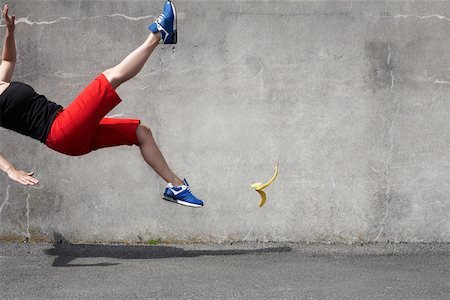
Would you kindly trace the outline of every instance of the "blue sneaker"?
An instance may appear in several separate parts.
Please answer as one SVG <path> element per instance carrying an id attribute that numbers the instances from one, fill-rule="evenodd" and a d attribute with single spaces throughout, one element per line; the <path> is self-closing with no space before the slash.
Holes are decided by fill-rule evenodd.
<path id="1" fill-rule="evenodd" d="M 175 7 L 171 1 L 167 0 L 164 6 L 164 10 L 157 20 L 148 27 L 153 33 L 160 32 L 162 37 L 163 44 L 177 44 L 177 22 L 176 11 Z"/>
<path id="2" fill-rule="evenodd" d="M 187 206 L 192 207 L 198 208 L 203 206 L 203 201 L 195 197 L 190 190 L 189 185 L 185 179 L 183 179 L 184 185 L 174 187 L 171 183 L 168 184 L 163 195 L 163 199 L 172 202 Z"/>

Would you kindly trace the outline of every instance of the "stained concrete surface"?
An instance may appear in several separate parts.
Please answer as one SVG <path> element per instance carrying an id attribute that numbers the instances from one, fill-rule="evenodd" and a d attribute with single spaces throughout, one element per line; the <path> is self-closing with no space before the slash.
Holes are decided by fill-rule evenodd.
<path id="1" fill-rule="evenodd" d="M 19 168 L 34 171 L 42 183 L 36 188 L 25 188 L 10 181 L 4 174 L 0 176 L 0 239 L 52 239 L 54 231 L 63 234 L 73 241 L 144 241 L 152 239 L 195 241 L 297 241 L 350 243 L 379 242 L 450 242 L 450 58 L 450 3 L 446 1 L 247 1 L 176 0 L 179 16 L 179 45 L 158 48 L 140 74 L 117 91 L 124 101 L 109 115 L 140 118 L 152 128 L 154 136 L 175 172 L 188 179 L 195 194 L 205 200 L 206 206 L 200 210 L 185 209 L 160 200 L 164 184 L 143 162 L 136 147 L 109 149 L 74 158 L 55 153 L 39 143 L 0 129 L 0 152 Z M 10 2 L 11 12 L 17 15 L 16 31 L 18 62 L 14 79 L 28 83 L 51 100 L 66 105 L 101 71 L 116 64 L 146 38 L 148 24 L 160 13 L 163 1 L 19 1 Z M 276 161 L 280 163 L 280 178 L 267 190 L 268 200 L 264 208 L 258 209 L 258 197 L 249 184 L 270 178 Z"/>
<path id="2" fill-rule="evenodd" d="M 20 244 L 0 245 L 0 298 L 5 299 L 87 299 L 107 298 L 112 299 L 150 298 L 183 299 L 448 299 L 450 295 L 450 248 L 448 244 L 382 245 L 347 246 L 282 243 L 256 244 L 191 245 L 127 246 L 123 245 L 55 244 Z"/>

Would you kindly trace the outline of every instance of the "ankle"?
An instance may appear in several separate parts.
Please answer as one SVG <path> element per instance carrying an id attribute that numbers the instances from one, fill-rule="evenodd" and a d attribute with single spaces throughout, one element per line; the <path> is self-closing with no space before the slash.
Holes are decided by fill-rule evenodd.
<path id="1" fill-rule="evenodd" d="M 151 45 L 156 44 L 158 44 L 160 41 L 162 37 L 160 32 L 153 33 L 152 31 L 149 36 L 148 41 Z"/>
<path id="2" fill-rule="evenodd" d="M 179 186 L 184 185 L 184 182 L 177 177 L 173 178 L 169 183 L 170 183 L 174 186 Z"/>

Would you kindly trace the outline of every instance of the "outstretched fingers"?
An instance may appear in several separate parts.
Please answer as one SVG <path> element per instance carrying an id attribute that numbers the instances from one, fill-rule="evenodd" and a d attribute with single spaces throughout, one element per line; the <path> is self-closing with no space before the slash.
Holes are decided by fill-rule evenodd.
<path id="1" fill-rule="evenodd" d="M 31 185 L 33 186 L 39 183 L 39 180 L 31 176 L 35 175 L 34 174 L 34 172 L 27 172 L 15 170 L 7 174 L 11 177 L 10 178 L 19 183 L 23 185 Z"/>
<path id="2" fill-rule="evenodd" d="M 9 8 L 7 4 L 6 3 L 2 11 L 2 14 L 6 21 L 10 20 L 9 19 L 9 14 L 8 16 Z"/>
<path id="3" fill-rule="evenodd" d="M 9 7 L 6 3 L 5 5 L 2 12 L 3 18 L 5 19 L 5 23 L 8 29 L 14 29 L 15 21 L 15 16 L 9 16 Z"/>
<path id="4" fill-rule="evenodd" d="M 26 184 L 27 185 L 35 185 L 39 183 L 39 180 L 35 179 L 37 178 L 32 177 L 34 173 L 35 172 L 31 172 L 29 173 L 24 173 L 22 179 Z"/>

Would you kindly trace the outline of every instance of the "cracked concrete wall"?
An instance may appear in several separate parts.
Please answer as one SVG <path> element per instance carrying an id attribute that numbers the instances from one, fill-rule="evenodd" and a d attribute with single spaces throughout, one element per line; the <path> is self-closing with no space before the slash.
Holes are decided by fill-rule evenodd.
<path id="1" fill-rule="evenodd" d="M 51 238 L 55 232 L 73 241 L 144 241 L 148 239 L 220 241 L 240 240 L 334 242 L 450 242 L 450 59 L 450 2 L 404 1 L 177 1 L 179 11 L 179 44 L 175 47 L 161 46 L 136 78 L 119 88 L 118 92 L 124 101 L 110 115 L 139 118 L 151 127 L 158 143 L 176 173 L 187 178 L 196 194 L 205 200 L 206 207 L 196 210 L 170 204 L 160 199 L 165 184 L 143 162 L 136 147 L 123 147 L 98 151 L 88 155 L 74 158 L 55 153 L 37 142 L 1 129 L 0 151 L 19 168 L 35 171 L 42 184 L 35 188 L 22 187 L 0 175 L 0 237 Z M 160 13 L 163 1 L 15 1 L 9 5 L 17 17 L 18 63 L 14 79 L 28 83 L 51 100 L 67 105 L 101 71 L 114 65 L 144 40 L 147 34 L 146 26 Z M 276 161 L 280 162 L 280 176 L 267 190 L 268 200 L 264 208 L 258 208 L 258 196 L 250 187 L 251 182 L 269 180 Z"/>

